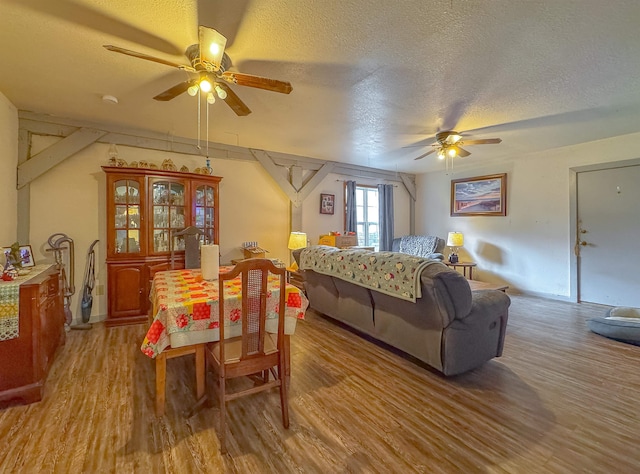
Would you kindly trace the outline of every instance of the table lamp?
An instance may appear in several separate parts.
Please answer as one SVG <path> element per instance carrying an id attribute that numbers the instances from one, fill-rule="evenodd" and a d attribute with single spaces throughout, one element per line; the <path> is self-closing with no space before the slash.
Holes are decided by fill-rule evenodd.
<path id="1" fill-rule="evenodd" d="M 289 239 L 288 246 L 289 250 L 295 250 L 301 248 L 307 247 L 307 237 L 306 233 L 300 232 L 291 232 Z M 294 258 L 292 265 L 290 268 L 297 272 L 298 266 Z"/>
<path id="2" fill-rule="evenodd" d="M 452 248 L 451 254 L 449 256 L 449 263 L 458 263 L 458 255 L 457 253 L 459 248 L 463 246 L 464 242 L 464 236 L 462 232 L 448 232 L 447 245 Z"/>

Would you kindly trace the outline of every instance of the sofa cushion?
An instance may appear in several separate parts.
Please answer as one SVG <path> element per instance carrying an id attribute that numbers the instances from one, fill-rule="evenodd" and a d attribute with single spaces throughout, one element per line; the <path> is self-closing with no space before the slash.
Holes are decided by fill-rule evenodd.
<path id="1" fill-rule="evenodd" d="M 352 326 L 369 335 L 374 335 L 374 306 L 370 291 L 366 288 L 343 280 L 338 278 L 332 278 L 335 286 L 338 292 L 338 307 L 339 309 L 333 317 Z"/>
<path id="2" fill-rule="evenodd" d="M 338 292 L 332 277 L 324 275 L 312 271 L 310 272 L 305 272 L 305 289 L 312 308 L 317 311 L 324 314 L 335 317 L 339 313 L 338 308 Z"/>

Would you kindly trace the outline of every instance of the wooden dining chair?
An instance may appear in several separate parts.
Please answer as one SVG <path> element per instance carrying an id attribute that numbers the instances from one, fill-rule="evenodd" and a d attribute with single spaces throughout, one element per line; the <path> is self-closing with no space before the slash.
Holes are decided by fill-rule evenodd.
<path id="1" fill-rule="evenodd" d="M 217 376 L 220 411 L 220 425 L 219 429 L 220 449 L 222 453 L 226 453 L 226 403 L 237 398 L 273 388 L 279 387 L 282 419 L 284 428 L 289 428 L 287 385 L 285 378 L 284 333 L 284 319 L 286 284 L 286 268 L 278 268 L 269 259 L 249 259 L 238 262 L 231 271 L 219 275 L 219 315 L 225 315 L 225 293 L 231 291 L 231 287 L 224 284 L 240 275 L 242 283 L 241 314 L 242 336 L 225 339 L 225 326 L 222 317 L 219 325 L 220 333 L 220 341 L 207 344 L 206 352 L 208 367 L 212 369 Z M 268 274 L 278 275 L 280 283 L 277 334 L 266 333 L 267 316 Z M 229 379 L 254 375 L 254 385 L 246 389 L 235 391 L 227 391 L 227 383 Z"/>
<path id="2" fill-rule="evenodd" d="M 181 230 L 173 233 L 173 237 L 181 237 L 184 239 L 185 261 L 184 268 L 189 269 L 200 268 L 200 242 L 204 235 L 204 231 L 194 226 L 189 226 Z M 172 270 L 176 268 L 175 255 L 176 253 L 174 241 L 170 256 L 170 262 Z"/>

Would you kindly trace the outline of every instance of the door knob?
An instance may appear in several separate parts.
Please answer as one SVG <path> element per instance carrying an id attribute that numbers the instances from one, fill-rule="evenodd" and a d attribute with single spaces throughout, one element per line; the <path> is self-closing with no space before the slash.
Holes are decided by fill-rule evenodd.
<path id="1" fill-rule="evenodd" d="M 579 244 L 583 246 L 585 246 L 589 244 L 585 241 L 580 241 Z"/>

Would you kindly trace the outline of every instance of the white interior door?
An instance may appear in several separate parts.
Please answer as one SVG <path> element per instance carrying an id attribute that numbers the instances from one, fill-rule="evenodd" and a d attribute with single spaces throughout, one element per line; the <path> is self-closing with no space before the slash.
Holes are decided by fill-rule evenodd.
<path id="1" fill-rule="evenodd" d="M 640 166 L 625 167 L 581 172 L 577 173 L 578 240 L 576 244 L 579 248 L 578 265 L 578 282 L 579 300 L 607 305 L 640 307 L 640 191 Z"/>

